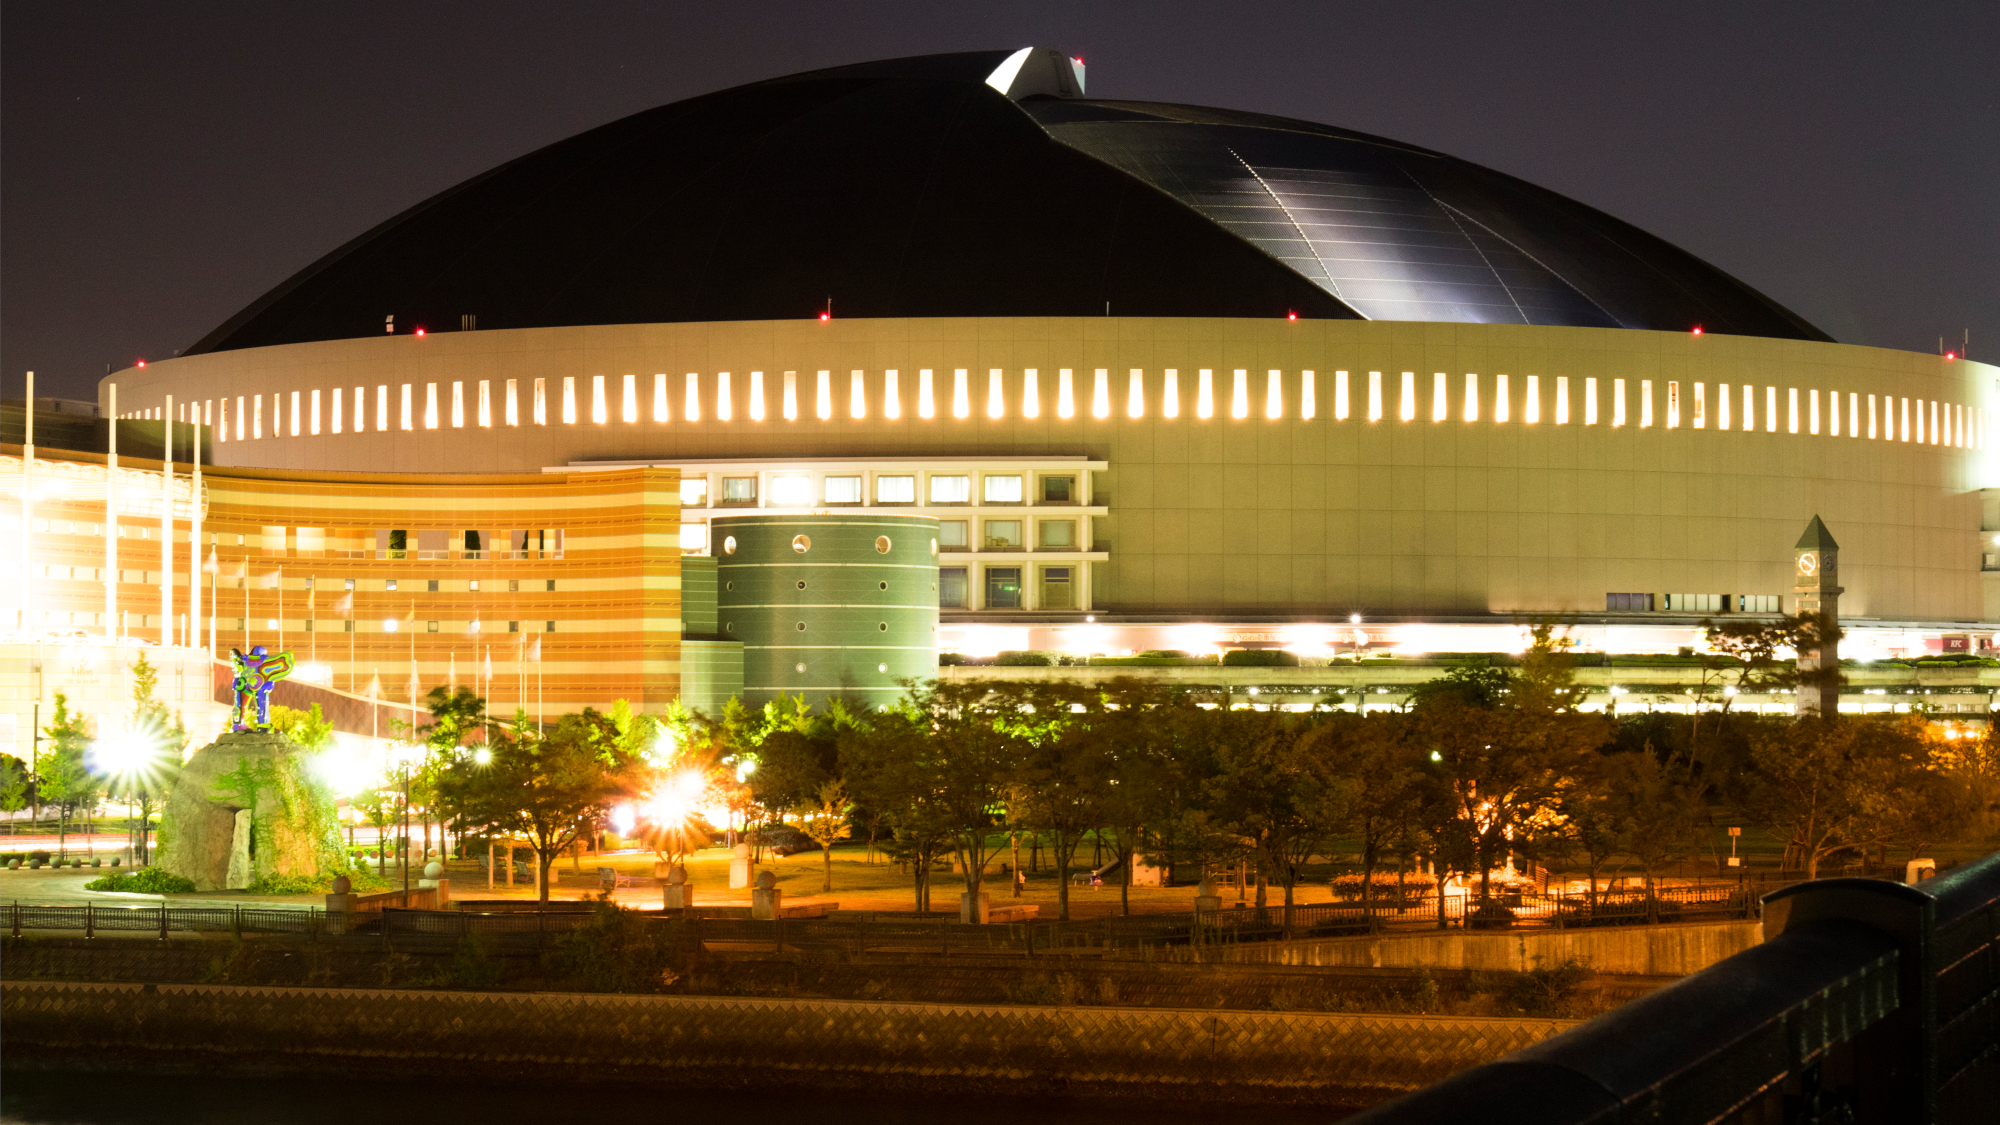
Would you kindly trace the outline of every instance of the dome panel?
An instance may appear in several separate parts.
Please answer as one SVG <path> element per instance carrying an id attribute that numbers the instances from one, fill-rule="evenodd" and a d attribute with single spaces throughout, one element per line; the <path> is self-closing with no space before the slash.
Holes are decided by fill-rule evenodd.
<path id="1" fill-rule="evenodd" d="M 1080 91 L 1082 72 L 1051 51 L 1037 65 L 1053 74 L 995 86 L 988 79 L 1019 52 L 993 51 L 860 64 L 739 87 L 638 113 L 531 153 L 416 205 L 309 266 L 202 340 L 189 353 L 459 326 L 470 315 L 480 329 L 813 317 L 829 301 L 837 317 L 1119 316 L 1321 317 L 1669 328 L 1824 340 L 1811 326 L 1724 274 L 1653 237 L 1563 197 L 1447 156 L 1323 125 L 1199 107 L 1090 100 L 1021 90 Z"/>

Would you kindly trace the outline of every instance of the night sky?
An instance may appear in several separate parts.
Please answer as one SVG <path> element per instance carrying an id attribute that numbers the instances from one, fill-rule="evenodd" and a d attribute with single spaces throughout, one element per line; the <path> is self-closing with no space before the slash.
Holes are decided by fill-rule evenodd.
<path id="1" fill-rule="evenodd" d="M 0 394 L 18 398 L 24 369 L 38 371 L 38 393 L 91 399 L 107 365 L 171 356 L 315 258 L 418 200 L 524 152 L 626 114 L 720 88 L 808 69 L 911 54 L 1048 45 L 1086 58 L 1090 95 L 1215 105 L 1322 121 L 1439 149 L 1549 187 L 1648 229 L 1741 278 L 1844 342 L 1930 352 L 1970 330 L 1972 359 L 2000 360 L 2000 3 L 1983 0 L 1913 4 L 1128 4 L 786 3 L 146 4 L 7 0 L 0 24 Z"/>

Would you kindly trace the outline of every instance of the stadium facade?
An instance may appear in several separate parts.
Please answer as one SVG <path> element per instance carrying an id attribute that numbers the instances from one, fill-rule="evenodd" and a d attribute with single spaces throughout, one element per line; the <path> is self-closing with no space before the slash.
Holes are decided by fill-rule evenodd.
<path id="1" fill-rule="evenodd" d="M 463 588 L 450 612 L 413 603 L 402 617 L 440 624 L 409 657 L 420 678 L 441 679 L 439 646 L 467 652 L 470 622 L 535 620 L 570 645 L 561 703 L 609 701 L 593 662 L 654 669 L 648 707 L 689 688 L 873 692 L 935 657 L 1028 648 L 1076 655 L 1285 647 L 1305 656 L 1519 648 L 1524 621 L 1562 615 L 1605 652 L 1668 652 L 1697 643 L 1701 619 L 1793 610 L 1792 542 L 1815 514 L 1839 537 L 1850 657 L 1986 648 L 2000 613 L 1989 503 L 2000 370 L 1961 359 L 1839 344 L 1765 296 L 1677 248 L 1583 204 L 1438 152 L 1328 126 L 1221 109 L 1090 99 L 1080 61 L 1030 49 L 885 61 L 776 79 L 654 109 L 548 146 L 422 202 L 310 265 L 179 356 L 107 376 L 99 409 L 126 419 L 191 423 L 208 444 L 210 505 L 257 481 L 265 507 L 193 534 L 221 573 L 254 574 L 290 558 L 274 592 L 316 576 L 388 581 L 363 568 L 436 567 L 442 583 L 546 581 L 544 550 L 603 562 L 562 576 L 615 608 L 546 603 L 546 617 Z M 775 576 L 815 520 L 866 570 L 874 536 L 916 544 L 936 599 L 873 613 L 858 569 L 835 604 L 794 597 L 806 575 L 757 578 L 770 598 L 708 625 L 730 525 Z M 247 583 L 242 625 L 320 626 Z M 461 498 L 389 515 L 309 496 L 423 494 Z M 790 648 L 807 628 L 822 649 L 853 652 L 807 678 Z M 334 626 L 365 632 L 396 615 L 387 601 Z M 635 499 L 616 515 L 589 497 L 604 489 Z M 103 633 L 92 593 L 75 627 Z M 645 656 L 619 637 L 659 640 Z"/>

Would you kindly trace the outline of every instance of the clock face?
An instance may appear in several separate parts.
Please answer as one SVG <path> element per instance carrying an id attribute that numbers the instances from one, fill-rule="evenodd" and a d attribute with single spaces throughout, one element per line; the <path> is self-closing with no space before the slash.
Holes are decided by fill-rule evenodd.
<path id="1" fill-rule="evenodd" d="M 1817 573 L 1819 560 L 1816 552 L 1806 552 L 1799 556 L 1797 562 L 1797 569 L 1800 574 L 1809 576 Z"/>

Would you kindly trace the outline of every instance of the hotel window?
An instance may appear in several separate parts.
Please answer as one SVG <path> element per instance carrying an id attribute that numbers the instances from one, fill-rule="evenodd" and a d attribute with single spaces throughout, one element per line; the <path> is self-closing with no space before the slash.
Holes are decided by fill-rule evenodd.
<path id="1" fill-rule="evenodd" d="M 1076 545 L 1076 522 L 1072 520 L 1043 520 L 1038 522 L 1039 546 L 1045 549 L 1073 550 Z"/>
<path id="2" fill-rule="evenodd" d="M 877 475 L 876 480 L 877 504 L 911 504 L 916 502 L 916 477 L 908 475 Z"/>
<path id="3" fill-rule="evenodd" d="M 1021 609 L 1021 568 L 1016 566 L 1005 567 L 988 567 L 985 571 L 985 607 L 989 609 Z"/>
<path id="4" fill-rule="evenodd" d="M 1043 476 L 1041 480 L 1042 492 L 1041 501 L 1046 504 L 1070 504 L 1076 502 L 1075 491 L 1075 478 L 1070 476 Z"/>
<path id="5" fill-rule="evenodd" d="M 982 484 L 984 502 L 989 503 L 1020 503 L 1024 500 L 1023 479 L 1020 475 L 998 475 L 988 474 L 983 477 Z"/>
<path id="6" fill-rule="evenodd" d="M 702 523 L 682 523 L 680 533 L 680 546 L 683 551 L 698 552 L 708 547 L 708 526 Z"/>
<path id="7" fill-rule="evenodd" d="M 967 608 L 968 582 L 967 568 L 961 567 L 940 568 L 938 582 L 939 604 L 941 608 Z"/>
<path id="8" fill-rule="evenodd" d="M 857 505 L 862 503 L 864 499 L 862 478 L 858 476 L 829 476 L 824 480 L 824 496 L 826 504 L 835 505 Z"/>
<path id="9" fill-rule="evenodd" d="M 771 496 L 772 505 L 778 507 L 805 507 L 811 503 L 812 495 L 811 478 L 804 476 L 776 476 L 773 481 Z"/>
<path id="10" fill-rule="evenodd" d="M 680 502 L 683 507 L 705 507 L 707 502 L 708 480 L 704 477 L 683 478 L 680 484 Z"/>
<path id="11" fill-rule="evenodd" d="M 752 506 L 757 502 L 757 477 L 723 477 L 720 506 Z"/>
<path id="12" fill-rule="evenodd" d="M 432 593 L 440 592 L 440 580 L 436 579 L 429 579 L 427 582 L 427 592 Z"/>
<path id="13" fill-rule="evenodd" d="M 1741 612 L 1768 613 L 1782 613 L 1781 595 L 1738 595 L 1737 600 L 1738 604 L 1737 608 Z"/>
<path id="14" fill-rule="evenodd" d="M 1072 576 L 1073 567 L 1046 567 L 1041 570 L 1040 608 L 1052 610 L 1067 610 L 1075 607 Z"/>
<path id="15" fill-rule="evenodd" d="M 1639 612 L 1651 612 L 1654 608 L 1654 595 L 1650 593 L 1606 593 L 1606 611 Z"/>
<path id="16" fill-rule="evenodd" d="M 988 550 L 1019 550 L 1023 547 L 1022 528 L 1022 521 L 1017 519 L 1009 520 L 989 520 L 983 522 L 983 547 Z"/>
<path id="17" fill-rule="evenodd" d="M 969 524 L 964 520 L 944 520 L 938 524 L 938 541 L 941 550 L 950 550 L 963 551 L 969 548 L 968 532 Z"/>
<path id="18" fill-rule="evenodd" d="M 934 475 L 929 478 L 930 492 L 930 503 L 935 504 L 960 504 L 970 502 L 970 476 L 960 475 L 944 476 Z"/>
<path id="19" fill-rule="evenodd" d="M 483 551 L 483 536 L 480 531 L 468 529 L 463 532 L 462 541 L 462 548 L 468 557 L 478 558 Z"/>

